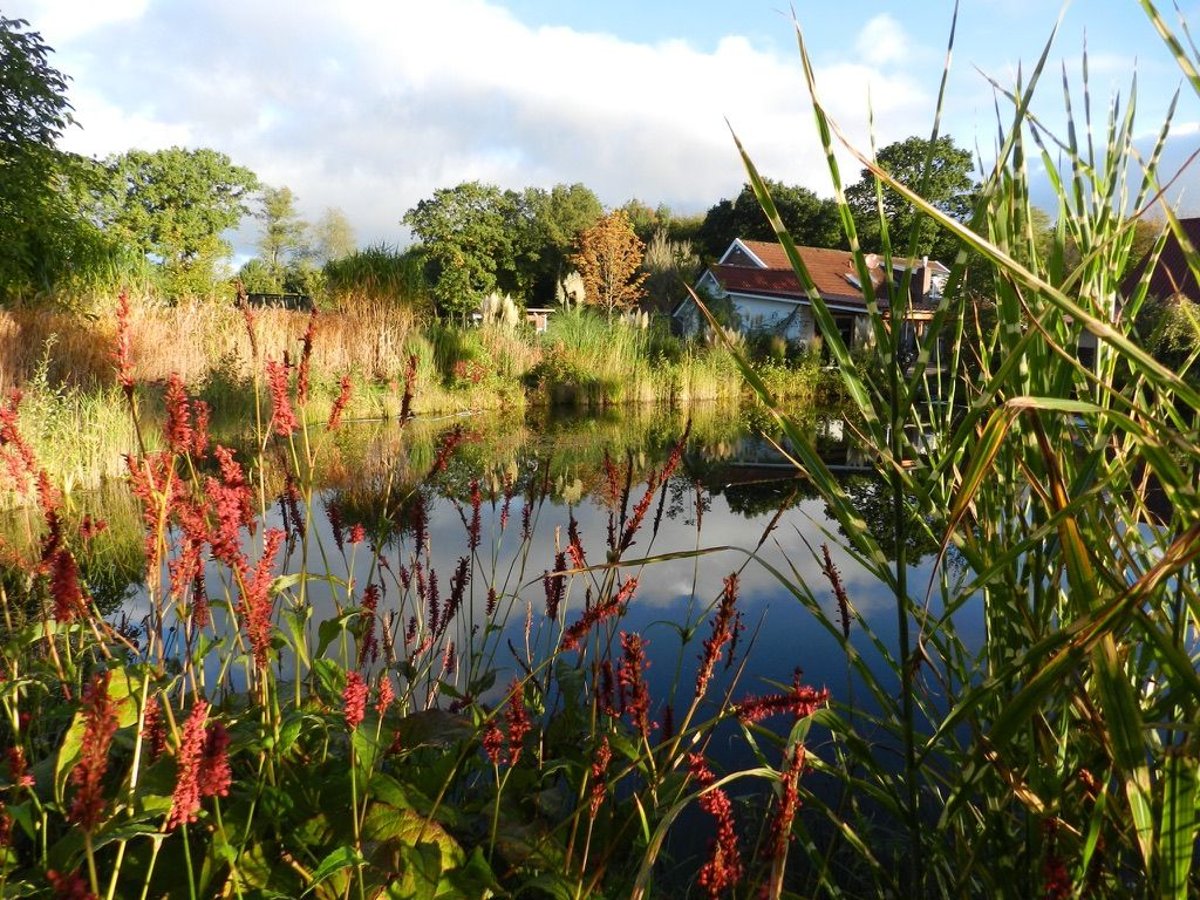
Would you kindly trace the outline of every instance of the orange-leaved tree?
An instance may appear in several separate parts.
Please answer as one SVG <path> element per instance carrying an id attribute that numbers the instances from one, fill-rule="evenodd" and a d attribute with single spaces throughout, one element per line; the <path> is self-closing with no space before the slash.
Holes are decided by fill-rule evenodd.
<path id="1" fill-rule="evenodd" d="M 578 241 L 578 251 L 571 259 L 584 281 L 586 301 L 602 308 L 610 319 L 615 311 L 633 308 L 645 295 L 644 284 L 648 274 L 639 271 L 644 253 L 644 244 L 636 235 L 624 210 L 616 210 L 600 218 L 594 226 L 581 232 Z"/>

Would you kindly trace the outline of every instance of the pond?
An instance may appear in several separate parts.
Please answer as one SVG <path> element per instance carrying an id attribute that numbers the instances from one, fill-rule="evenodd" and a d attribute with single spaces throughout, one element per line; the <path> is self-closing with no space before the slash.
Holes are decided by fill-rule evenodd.
<path id="1" fill-rule="evenodd" d="M 660 746 L 685 727 L 712 765 L 728 773 L 780 765 L 778 749 L 754 740 L 729 710 L 744 698 L 788 690 L 795 680 L 828 694 L 843 716 L 877 747 L 882 769 L 896 765 L 895 734 L 873 728 L 873 717 L 888 721 L 884 700 L 896 696 L 897 617 L 894 597 L 844 550 L 838 525 L 814 489 L 763 433 L 765 422 L 754 410 L 698 405 L 685 410 L 630 408 L 591 415 L 548 413 L 421 418 L 404 423 L 350 422 L 332 434 L 317 428 L 305 449 L 277 439 L 237 449 L 261 508 L 252 532 L 239 533 L 247 569 L 236 577 L 226 562 L 209 561 L 200 575 L 214 624 L 192 631 L 198 584 L 191 585 L 190 607 L 163 598 L 186 535 L 175 525 L 158 590 L 145 587 L 143 511 L 124 485 L 77 498 L 74 513 L 103 519 L 108 525 L 80 554 L 81 573 L 99 603 L 140 648 L 162 641 L 168 666 L 203 681 L 202 693 L 238 709 L 254 692 L 251 635 L 238 605 L 259 570 L 273 581 L 274 632 L 270 664 L 282 699 L 336 710 L 346 671 L 360 670 L 373 682 L 386 670 L 402 691 L 407 721 L 419 710 L 488 710 L 504 704 L 514 678 L 536 685 L 523 696 L 548 729 L 581 692 L 594 697 L 619 664 L 626 636 L 638 635 L 645 649 L 650 743 Z M 864 457 L 846 441 L 852 429 L 838 417 L 814 417 L 803 424 L 889 555 L 890 496 Z M 697 701 L 697 676 L 729 576 L 737 578 L 736 643 L 725 649 L 707 694 Z M 666 844 L 683 881 L 694 871 L 710 829 L 687 824 L 701 813 L 689 808 Z M 905 536 L 913 585 L 929 582 L 935 550 L 916 523 Z M 730 792 L 761 815 L 768 785 L 748 778 Z M 28 512 L 0 523 L 10 546 L 35 533 Z M 804 779 L 810 794 L 833 801 L 837 780 L 814 771 Z M 588 614 L 597 618 L 580 648 L 557 649 Z M 814 731 L 809 746 L 815 757 L 836 758 L 827 733 Z M 265 536 L 282 531 L 282 545 L 267 567 L 259 563 Z M 982 631 L 967 609 L 955 617 L 961 634 Z M 595 616 L 599 603 L 618 595 L 622 602 L 613 616 Z M 849 606 L 843 621 L 830 569 L 835 568 Z M 767 720 L 765 726 L 782 737 L 792 723 Z M 215 465 L 205 459 L 200 477 L 216 477 Z M 856 653 L 870 677 L 847 660 Z"/>
<path id="2" fill-rule="evenodd" d="M 499 673 L 482 700 L 494 700 L 518 668 L 535 666 L 561 629 L 580 619 L 589 588 L 599 594 L 609 569 L 580 572 L 566 552 L 574 532 L 589 567 L 618 557 L 617 579 L 638 579 L 618 629 L 642 635 L 651 665 L 647 672 L 657 724 L 689 703 L 710 622 L 726 577 L 737 572 L 740 626 L 734 697 L 787 687 L 798 668 L 805 684 L 825 689 L 867 715 L 878 711 L 869 693 L 856 683 L 839 642 L 794 593 L 807 589 L 830 623 L 842 622 L 837 602 L 822 561 L 826 545 L 853 608 L 871 630 L 851 625 L 850 642 L 886 686 L 889 676 L 879 648 L 895 653 L 897 622 L 893 597 L 839 546 L 839 530 L 822 500 L 760 431 L 754 414 L 718 406 L 697 406 L 685 411 L 635 408 L 588 415 L 535 412 L 525 416 L 466 416 L 398 423 L 348 424 L 320 453 L 311 496 L 271 469 L 271 453 L 285 469 L 284 445 L 269 447 L 261 482 L 270 508 L 262 527 L 286 530 L 281 575 L 305 573 L 303 595 L 311 641 L 319 645 L 318 625 L 354 608 L 367 584 L 382 589 L 378 613 L 391 629 L 380 637 L 403 669 L 404 633 L 416 618 L 427 624 L 431 593 L 446 607 L 456 578 L 465 582 L 454 625 L 442 628 L 440 671 L 424 671 L 431 688 L 473 695 L 472 674 L 447 659 L 484 655 Z M 848 446 L 841 419 L 817 417 L 808 422 L 824 456 L 868 523 L 877 523 L 885 551 L 889 496 L 862 456 Z M 681 440 L 681 457 L 664 484 L 654 483 L 644 519 L 625 549 L 614 555 L 611 536 L 626 529 L 649 485 Z M 915 584 L 928 582 L 932 548 L 913 528 L 908 548 Z M 143 629 L 149 623 L 146 593 L 129 587 L 117 613 Z M 547 618 L 547 574 L 572 568 L 554 623 Z M 728 766 L 748 765 L 750 749 L 730 732 L 726 748 L 713 747 L 713 756 Z M 205 590 L 210 597 L 235 596 L 225 567 L 210 566 Z M 470 548 L 474 495 L 478 508 L 478 546 Z M 244 543 L 252 559 L 261 549 L 261 536 Z M 280 675 L 291 678 L 293 660 L 283 657 Z M 96 512 L 113 522 L 121 510 Z M 356 527 L 362 527 L 363 543 L 351 541 Z M 112 571 L 93 558 L 92 571 Z M 324 641 L 331 656 L 342 645 Z"/>

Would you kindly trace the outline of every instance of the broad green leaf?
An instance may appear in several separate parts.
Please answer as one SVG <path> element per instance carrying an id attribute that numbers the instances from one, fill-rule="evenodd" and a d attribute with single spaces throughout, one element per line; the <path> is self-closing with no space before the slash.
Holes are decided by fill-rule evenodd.
<path id="1" fill-rule="evenodd" d="M 1183 899 L 1188 896 L 1188 882 L 1195 852 L 1197 828 L 1197 790 L 1200 762 L 1193 756 L 1183 752 L 1184 748 L 1168 748 L 1161 777 L 1163 796 L 1159 833 L 1159 896 Z"/>
<path id="2" fill-rule="evenodd" d="M 324 857 L 312 874 L 308 889 L 305 894 L 309 893 L 318 885 L 334 874 L 343 870 L 361 865 L 365 861 L 351 846 L 343 846 L 334 850 Z"/>

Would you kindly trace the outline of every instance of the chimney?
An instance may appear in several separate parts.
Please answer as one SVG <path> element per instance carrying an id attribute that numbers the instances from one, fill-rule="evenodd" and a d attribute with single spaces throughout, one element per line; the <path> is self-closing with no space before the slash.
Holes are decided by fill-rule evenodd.
<path id="1" fill-rule="evenodd" d="M 926 255 L 922 257 L 921 268 L 921 297 L 924 298 L 929 295 L 932 287 L 932 274 L 929 265 L 929 257 Z"/>

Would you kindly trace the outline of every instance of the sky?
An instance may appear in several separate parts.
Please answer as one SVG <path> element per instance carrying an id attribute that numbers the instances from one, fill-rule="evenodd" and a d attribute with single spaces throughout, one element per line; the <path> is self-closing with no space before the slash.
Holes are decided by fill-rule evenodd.
<path id="1" fill-rule="evenodd" d="M 313 221 L 329 206 L 345 211 L 361 243 L 406 244 L 402 214 L 437 189 L 476 179 L 515 189 L 582 181 L 609 207 L 633 199 L 695 214 L 738 192 L 746 176 L 731 133 L 735 131 L 764 175 L 830 195 L 830 180 L 814 125 L 790 8 L 777 0 L 338 0 L 7 0 L 4 16 L 27 19 L 55 51 L 50 62 L 72 78 L 69 93 L 79 125 L 63 137 L 63 148 L 100 158 L 134 148 L 212 147 L 272 185 L 292 188 L 304 216 Z M 930 132 L 953 10 L 950 0 L 795 0 L 794 13 L 812 55 L 821 102 L 855 145 L 863 149 Z M 1139 134 L 1151 141 L 1182 76 L 1136 0 L 1076 0 L 1065 8 L 1035 109 L 1051 127 L 1062 127 L 1064 64 L 1077 93 L 1085 39 L 1096 119 L 1103 124 L 1109 99 L 1118 91 L 1123 103 L 1137 71 Z M 1059 15 L 1054 0 L 962 0 L 941 127 L 961 146 L 988 155 L 996 140 L 995 95 L 989 78 L 1008 88 L 1041 54 Z M 1200 101 L 1185 85 L 1166 162 L 1176 168 L 1200 143 Z M 1200 29 L 1200 0 L 1179 0 L 1180 14 L 1164 3 L 1164 18 Z M 1191 171 L 1181 179 L 1183 211 L 1200 211 L 1200 177 Z M 849 182 L 860 169 L 842 154 Z M 254 243 L 245 225 L 238 248 Z"/>

